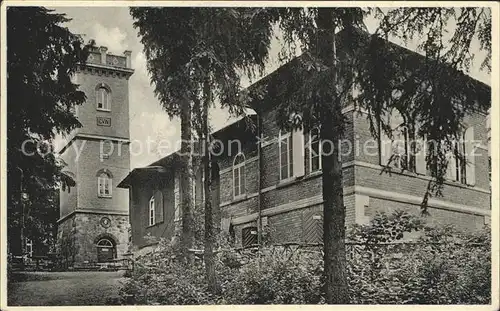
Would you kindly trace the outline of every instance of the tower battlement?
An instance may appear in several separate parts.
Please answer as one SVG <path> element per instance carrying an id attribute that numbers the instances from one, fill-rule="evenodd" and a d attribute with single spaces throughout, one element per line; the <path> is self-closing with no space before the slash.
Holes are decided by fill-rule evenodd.
<path id="1" fill-rule="evenodd" d="M 92 64 L 108 66 L 119 68 L 125 68 L 130 69 L 132 68 L 131 63 L 131 59 L 132 51 L 128 50 L 125 50 L 122 55 L 119 55 L 108 53 L 108 47 L 104 46 L 96 47 L 91 48 L 87 61 L 88 64 Z"/>

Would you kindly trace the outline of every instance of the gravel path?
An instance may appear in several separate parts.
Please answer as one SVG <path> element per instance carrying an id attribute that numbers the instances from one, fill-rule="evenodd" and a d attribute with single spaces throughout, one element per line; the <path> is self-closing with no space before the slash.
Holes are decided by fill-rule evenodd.
<path id="1" fill-rule="evenodd" d="M 17 276 L 18 281 L 10 283 L 8 287 L 8 306 L 61 306 L 104 305 L 109 304 L 110 300 L 116 299 L 120 288 L 123 272 L 25 272 Z"/>

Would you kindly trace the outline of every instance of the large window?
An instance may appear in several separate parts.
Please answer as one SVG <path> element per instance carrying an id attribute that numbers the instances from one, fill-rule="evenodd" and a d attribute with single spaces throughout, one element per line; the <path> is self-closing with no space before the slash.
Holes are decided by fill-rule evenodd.
<path id="1" fill-rule="evenodd" d="M 321 164 L 322 159 L 321 158 L 321 150 L 320 133 L 319 128 L 316 127 L 312 129 L 311 130 L 309 134 L 309 152 L 310 168 L 310 172 L 314 172 L 320 170 L 321 170 L 322 165 Z"/>
<path id="2" fill-rule="evenodd" d="M 98 196 L 101 197 L 111 197 L 112 195 L 112 177 L 110 173 L 105 171 L 102 171 L 102 172 L 98 174 Z"/>
<path id="3" fill-rule="evenodd" d="M 416 143 L 413 147 L 410 143 L 414 142 L 413 135 L 409 133 L 410 128 L 406 119 L 395 109 L 387 116 L 385 123 L 391 127 L 392 139 L 387 136 L 381 127 L 381 165 L 389 165 L 395 168 L 403 170 L 407 170 L 412 172 L 416 172 L 415 161 L 415 151 L 410 152 L 412 147 L 416 148 Z"/>
<path id="4" fill-rule="evenodd" d="M 96 106 L 98 110 L 110 111 L 111 109 L 111 95 L 109 89 L 105 86 L 101 84 L 101 85 L 96 88 Z"/>
<path id="5" fill-rule="evenodd" d="M 244 154 L 240 153 L 235 156 L 235 157 L 233 161 L 233 195 L 235 198 L 245 194 L 245 159 Z"/>
<path id="6" fill-rule="evenodd" d="M 156 197 L 152 196 L 149 201 L 149 213 L 148 217 L 149 221 L 149 226 L 151 226 L 155 224 L 155 198 Z"/>
<path id="7" fill-rule="evenodd" d="M 293 176 L 293 153 L 292 136 L 288 133 L 282 133 L 280 130 L 279 139 L 279 150 L 280 176 L 280 180 L 288 179 Z"/>
<path id="8" fill-rule="evenodd" d="M 409 162 L 408 153 L 408 129 L 405 120 L 399 113 L 395 111 L 392 116 L 391 123 L 392 133 L 393 137 L 392 144 L 392 160 L 391 162 L 395 168 L 404 169 L 408 169 L 408 160 Z"/>
<path id="9" fill-rule="evenodd" d="M 422 138 L 416 136 L 419 125 L 408 121 L 394 108 L 385 121 L 391 128 L 392 138 L 388 137 L 382 127 L 380 130 L 380 140 L 381 138 L 380 153 L 381 165 L 389 165 L 396 168 L 425 175 L 428 174 L 426 157 L 434 148 L 426 137 Z M 447 151 L 447 157 L 448 165 L 445 178 L 450 181 L 454 181 L 469 185 L 475 185 L 475 160 L 474 127 L 468 127 L 464 132 L 459 135 L 457 140 L 451 139 L 453 142 L 452 148 Z M 431 174 L 434 178 L 437 168 L 435 166 L 429 169 Z"/>
<path id="10" fill-rule="evenodd" d="M 467 164 L 468 156 L 466 147 L 467 142 L 465 137 L 465 133 L 461 134 L 458 140 L 453 143 L 452 150 L 448 155 L 448 165 L 446 175 L 447 179 L 465 184 L 467 183 Z"/>

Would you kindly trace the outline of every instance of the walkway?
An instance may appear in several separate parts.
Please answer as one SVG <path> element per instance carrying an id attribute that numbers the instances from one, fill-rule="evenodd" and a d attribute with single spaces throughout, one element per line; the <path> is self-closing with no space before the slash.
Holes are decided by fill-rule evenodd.
<path id="1" fill-rule="evenodd" d="M 10 283 L 8 287 L 8 306 L 67 306 L 90 305 L 105 305 L 114 304 L 118 295 L 124 271 L 118 272 L 24 272 L 20 274 L 17 282 Z"/>

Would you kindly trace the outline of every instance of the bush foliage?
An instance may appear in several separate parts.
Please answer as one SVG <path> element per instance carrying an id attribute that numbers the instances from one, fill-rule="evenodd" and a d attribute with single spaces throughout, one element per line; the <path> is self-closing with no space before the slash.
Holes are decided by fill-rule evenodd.
<path id="1" fill-rule="evenodd" d="M 379 214 L 367 225 L 357 225 L 348 229 L 348 239 L 346 243 L 349 287 L 351 303 L 356 304 L 489 304 L 491 292 L 490 232 L 488 228 L 477 232 L 461 232 L 452 226 L 436 227 L 426 226 L 421 218 L 398 211 L 390 215 Z M 323 304 L 322 276 L 323 268 L 321 248 L 301 245 L 267 246 L 260 249 L 237 250 L 229 248 L 218 252 L 216 265 L 219 288 L 218 294 L 210 294 L 205 281 L 202 260 L 198 259 L 188 264 L 178 261 L 177 250 L 163 240 L 155 251 L 136 260 L 135 269 L 123 286 L 121 293 L 122 304 L 169 305 L 225 304 Z"/>

